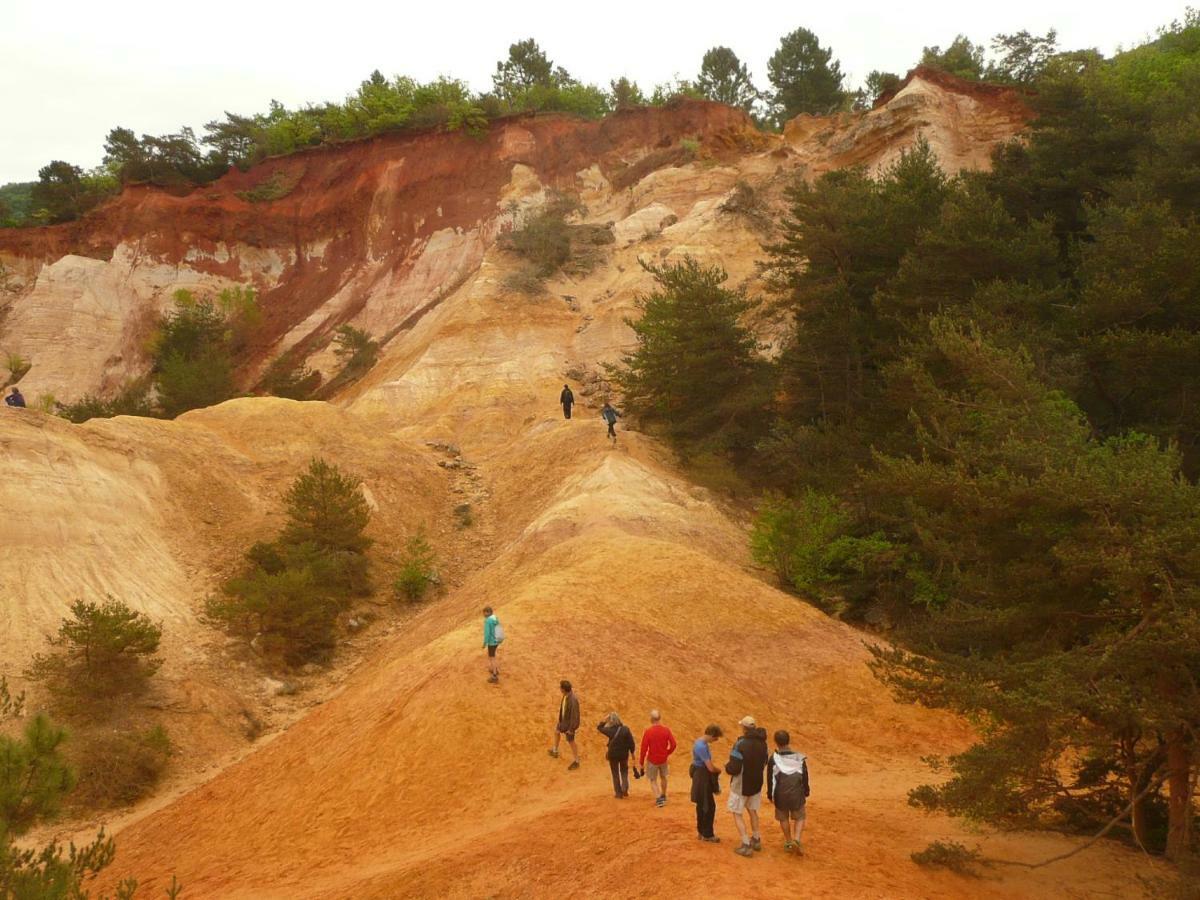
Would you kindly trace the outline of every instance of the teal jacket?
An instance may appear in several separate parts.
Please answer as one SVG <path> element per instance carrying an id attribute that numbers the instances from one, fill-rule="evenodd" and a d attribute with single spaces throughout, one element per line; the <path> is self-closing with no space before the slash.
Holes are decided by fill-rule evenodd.
<path id="1" fill-rule="evenodd" d="M 499 644 L 495 637 L 495 628 L 498 623 L 497 615 L 493 614 L 484 619 L 483 647 L 494 646 Z"/>

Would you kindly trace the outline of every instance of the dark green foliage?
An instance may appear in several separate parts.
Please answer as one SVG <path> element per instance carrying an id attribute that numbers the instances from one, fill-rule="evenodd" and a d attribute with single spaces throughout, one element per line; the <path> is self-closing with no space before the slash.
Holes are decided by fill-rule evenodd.
<path id="1" fill-rule="evenodd" d="M 76 734 L 72 749 L 78 783 L 71 797 L 73 803 L 89 811 L 129 806 L 151 793 L 165 773 L 173 751 L 171 742 L 164 728 L 155 726 L 140 732 L 100 731 Z"/>
<path id="2" fill-rule="evenodd" d="M 321 375 L 302 363 L 298 364 L 292 362 L 285 357 L 280 357 L 269 366 L 260 384 L 260 388 L 270 395 L 295 400 L 308 400 L 321 384 Z"/>
<path id="3" fill-rule="evenodd" d="M 268 202 L 284 198 L 290 194 L 300 182 L 304 172 L 302 168 L 291 172 L 280 170 L 273 173 L 253 188 L 236 193 L 238 197 L 252 203 Z"/>
<path id="4" fill-rule="evenodd" d="M 775 90 L 771 96 L 776 121 L 779 125 L 801 113 L 821 115 L 830 113 L 842 104 L 845 98 L 842 87 L 843 77 L 839 62 L 833 59 L 832 50 L 820 46 L 817 36 L 806 28 L 799 28 L 782 38 L 780 46 L 768 61 L 768 78 Z"/>
<path id="5" fill-rule="evenodd" d="M 38 820 L 54 817 L 60 809 L 62 797 L 75 785 L 75 776 L 60 753 L 67 736 L 65 730 L 55 725 L 44 714 L 38 714 L 26 724 L 20 737 L 0 736 L 0 844 L 7 844 L 9 838 L 26 833 Z"/>
<path id="6" fill-rule="evenodd" d="M 423 531 L 419 529 L 407 542 L 400 560 L 400 565 L 394 587 L 397 596 L 412 602 L 422 599 L 431 587 L 437 584 L 436 556 Z"/>
<path id="7" fill-rule="evenodd" d="M 998 58 L 988 65 L 986 74 L 987 80 L 1028 86 L 1037 80 L 1057 52 L 1057 32 L 1052 28 L 1045 36 L 1032 35 L 1025 30 L 1012 34 L 998 34 L 991 41 L 992 50 Z"/>
<path id="8" fill-rule="evenodd" d="M 32 192 L 35 182 L 14 182 L 0 186 L 0 227 L 17 227 L 25 223 L 32 211 Z"/>
<path id="9" fill-rule="evenodd" d="M 647 99 L 636 82 L 623 76 L 610 82 L 611 107 L 615 110 L 620 110 L 644 106 L 648 104 Z"/>
<path id="10" fill-rule="evenodd" d="M 368 372 L 377 362 L 380 345 L 369 333 L 349 325 L 341 325 L 334 332 L 335 355 L 342 363 L 342 367 L 332 379 L 315 392 L 314 396 L 320 399 L 328 398 L 344 387 L 356 381 Z"/>
<path id="11" fill-rule="evenodd" d="M 49 224 L 72 220 L 93 208 L 116 191 L 116 181 L 102 171 L 86 173 L 78 167 L 62 161 L 54 161 L 39 170 L 37 181 L 30 190 L 29 204 L 31 209 L 25 221 L 34 224 Z"/>
<path id="12" fill-rule="evenodd" d="M 695 81 L 695 85 L 707 99 L 740 108 L 750 113 L 760 94 L 754 86 L 746 66 L 730 48 L 719 46 L 707 51 L 703 58 L 700 72 Z"/>
<path id="13" fill-rule="evenodd" d="M 108 418 L 120 415 L 142 416 L 149 417 L 157 415 L 157 409 L 148 396 L 150 385 L 148 380 L 140 380 L 128 384 L 113 399 L 105 399 L 96 395 L 86 395 L 74 403 L 66 404 L 57 404 L 56 413 L 74 423 L 81 423 L 93 418 Z"/>
<path id="14" fill-rule="evenodd" d="M 40 848 L 17 849 L 8 839 L 0 840 L 0 895 L 9 900 L 87 900 L 92 895 L 83 886 L 115 859 L 116 844 L 101 830 L 90 844 L 78 847 L 72 841 L 65 850 L 56 840 Z M 111 900 L 132 900 L 136 893 L 137 881 L 127 878 L 117 886 Z"/>
<path id="15" fill-rule="evenodd" d="M 63 702 L 89 703 L 143 690 L 162 663 L 156 656 L 162 632 L 162 627 L 111 596 L 102 604 L 79 600 L 70 605 L 71 617 L 64 619 L 56 636 L 48 639 L 55 652 L 35 657 L 30 667 L 29 676 L 46 682 L 48 688 Z"/>
<path id="16" fill-rule="evenodd" d="M 642 262 L 658 283 L 655 292 L 636 299 L 642 317 L 628 322 L 635 332 L 636 348 L 624 356 L 619 366 L 608 366 L 609 376 L 622 390 L 627 411 L 661 432 L 685 455 L 703 451 L 742 454 L 750 450 L 761 422 L 761 409 L 767 395 L 766 367 L 756 354 L 756 340 L 738 321 L 750 305 L 743 292 L 723 287 L 728 275 L 718 267 L 705 267 L 690 257 L 679 263 L 660 266 Z"/>
<path id="17" fill-rule="evenodd" d="M 985 49 L 983 45 L 972 43 L 965 35 L 959 34 L 945 50 L 937 45 L 924 47 L 920 64 L 932 66 L 964 79 L 973 80 L 982 80 L 984 73 L 984 63 Z"/>
<path id="18" fill-rule="evenodd" d="M 557 193 L 552 195 L 541 210 L 527 217 L 521 226 L 503 235 L 500 241 L 502 247 L 529 261 L 540 279 L 554 274 L 571 259 L 572 249 L 570 227 L 567 223 L 567 217 L 581 209 L 578 199 L 572 196 Z"/>
<path id="19" fill-rule="evenodd" d="M 235 394 L 234 359 L 245 352 L 261 322 L 261 316 L 253 289 L 239 288 L 223 290 L 217 298 L 196 298 L 190 291 L 182 290 L 175 293 L 175 309 L 164 317 L 152 342 L 153 371 L 162 413 L 170 418 L 192 409 L 214 405 L 231 398 Z"/>
<path id="20" fill-rule="evenodd" d="M 883 95 L 897 90 L 902 83 L 902 77 L 893 73 L 876 70 L 872 70 L 866 77 L 863 89 L 865 96 L 866 104 L 868 108 Z"/>
<path id="21" fill-rule="evenodd" d="M 225 584 L 222 596 L 211 599 L 208 605 L 208 615 L 234 628 L 262 636 L 264 652 L 279 656 L 290 665 L 329 658 L 335 648 L 337 617 L 351 597 L 369 595 L 371 588 L 366 551 L 373 542 L 362 534 L 370 518 L 370 510 L 361 491 L 361 481 L 319 458 L 312 460 L 306 473 L 298 477 L 284 497 L 289 520 L 275 542 L 254 544 L 246 554 L 247 565 L 242 573 Z"/>
<path id="22" fill-rule="evenodd" d="M 925 867 L 944 868 L 961 875 L 977 877 L 975 867 L 985 863 L 978 848 L 971 849 L 959 842 L 951 841 L 934 841 L 927 846 L 925 850 L 911 854 L 912 861 L 918 865 Z"/>
<path id="23" fill-rule="evenodd" d="M 117 175 L 122 183 L 148 183 L 165 187 L 189 187 L 210 182 L 225 172 L 230 164 L 229 158 L 217 151 L 202 152 L 191 128 L 183 127 L 179 133 L 159 136 L 145 135 L 139 140 L 131 130 L 119 127 L 112 129 L 106 139 L 104 163 L 106 167 Z"/>

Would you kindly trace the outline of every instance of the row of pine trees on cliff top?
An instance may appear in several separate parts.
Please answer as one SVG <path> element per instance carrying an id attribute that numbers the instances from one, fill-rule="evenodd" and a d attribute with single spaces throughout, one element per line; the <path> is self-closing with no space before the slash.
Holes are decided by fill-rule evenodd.
<path id="1" fill-rule="evenodd" d="M 751 298 L 725 284 L 724 272 L 691 262 L 651 269 L 660 288 L 642 299 L 636 347 L 611 374 L 624 392 L 627 411 L 671 441 L 697 474 L 760 500 L 752 551 L 785 585 L 833 614 L 887 633 L 891 647 L 873 646 L 873 670 L 901 699 L 966 715 L 977 731 L 971 748 L 930 762 L 933 779 L 910 794 L 913 805 L 1003 827 L 1046 827 L 1082 833 L 1108 831 L 1136 846 L 1183 860 L 1196 846 L 1194 786 L 1200 771 L 1200 284 L 1200 18 L 1194 13 L 1148 44 L 1106 60 L 1094 54 L 1051 56 L 1034 77 L 1030 100 L 1036 115 L 1026 139 L 999 147 L 990 173 L 943 174 L 928 146 L 919 146 L 883 173 L 844 169 L 789 189 L 786 215 L 764 238 L 764 269 L 793 328 L 779 355 L 767 361 L 742 323 Z"/>
<path id="2" fill-rule="evenodd" d="M 12 227 L 68 221 L 95 207 L 127 183 L 147 183 L 181 190 L 216 180 L 232 166 L 245 168 L 268 157 L 291 153 L 303 148 L 390 132 L 437 127 L 477 134 L 485 130 L 490 119 L 514 113 L 556 111 L 596 117 L 624 108 L 665 104 L 680 96 L 709 99 L 744 109 L 763 128 L 777 128 L 799 113 L 826 114 L 840 109 L 864 108 L 902 81 L 895 73 L 872 71 L 859 87 L 851 89 L 831 48 L 822 46 L 815 33 L 800 27 L 783 37 L 767 64 L 768 89 L 756 86 L 746 65 L 729 47 L 715 46 L 704 54 L 697 76 L 658 85 L 649 94 L 627 76 L 612 80 L 608 89 L 581 82 L 551 60 L 532 38 L 512 44 L 507 57 L 497 63 L 491 91 L 478 95 L 459 79 L 441 78 L 424 84 L 403 76 L 388 79 L 376 70 L 345 101 L 288 109 L 274 101 L 267 112 L 249 115 L 231 113 L 206 125 L 201 138 L 188 126 L 173 134 L 140 136 L 124 126 L 112 129 L 106 138 L 103 164 L 91 171 L 58 159 L 41 168 L 36 182 L 0 186 L 0 226 Z M 997 36 L 992 43 L 994 60 L 985 63 L 985 48 L 960 35 L 946 48 L 926 46 L 920 61 L 966 78 L 1025 85 L 1057 51 L 1054 31 L 1041 38 L 1024 32 Z M 277 199 L 285 188 L 276 187 L 253 199 Z"/>

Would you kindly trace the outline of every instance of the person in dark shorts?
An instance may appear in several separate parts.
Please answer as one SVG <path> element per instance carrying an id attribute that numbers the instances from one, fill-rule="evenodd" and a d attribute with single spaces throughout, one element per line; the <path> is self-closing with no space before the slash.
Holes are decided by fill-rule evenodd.
<path id="1" fill-rule="evenodd" d="M 560 702 L 553 746 L 547 753 L 554 758 L 559 757 L 559 749 L 560 741 L 564 736 L 573 754 L 573 760 L 567 770 L 573 770 L 578 769 L 580 765 L 579 755 L 575 741 L 575 734 L 580 724 L 580 707 L 579 702 L 573 691 L 571 682 L 567 680 L 561 680 L 560 685 L 562 697 Z"/>
<path id="2" fill-rule="evenodd" d="M 705 730 L 704 734 L 694 742 L 692 760 L 689 772 L 691 779 L 691 800 L 696 806 L 696 814 L 698 839 L 714 843 L 721 841 L 715 835 L 713 828 L 716 809 L 715 795 L 719 792 L 719 769 L 713 761 L 710 745 L 722 736 L 722 730 L 718 725 L 710 724 Z"/>
<path id="3" fill-rule="evenodd" d="M 614 795 L 618 800 L 629 797 L 629 761 L 635 757 L 636 743 L 630 728 L 622 723 L 617 713 L 613 712 L 598 724 L 598 730 L 608 738 L 606 757 L 610 765 L 614 789 Z"/>
<path id="4" fill-rule="evenodd" d="M 560 404 L 563 409 L 565 419 L 571 419 L 571 413 L 575 400 L 573 393 L 567 384 L 564 384 L 562 392 L 560 394 Z"/>
<path id="5" fill-rule="evenodd" d="M 498 647 L 503 637 L 498 618 L 494 613 L 492 607 L 487 606 L 483 609 L 484 619 L 483 646 L 487 649 L 489 660 L 490 683 L 499 683 L 499 676 L 497 653 Z"/>
<path id="6" fill-rule="evenodd" d="M 607 424 L 608 431 L 607 432 L 608 437 L 615 443 L 617 437 L 615 429 L 615 425 L 620 415 L 612 406 L 609 401 L 605 401 L 604 405 L 601 411 L 601 415 L 603 419 Z"/>
<path id="7" fill-rule="evenodd" d="M 779 730 L 774 733 L 775 750 L 767 765 L 767 787 L 768 799 L 774 803 L 775 815 L 784 837 L 784 850 L 803 855 L 801 837 L 806 819 L 806 802 L 809 795 L 809 775 L 805 756 L 790 748 L 790 736 L 787 731 Z"/>

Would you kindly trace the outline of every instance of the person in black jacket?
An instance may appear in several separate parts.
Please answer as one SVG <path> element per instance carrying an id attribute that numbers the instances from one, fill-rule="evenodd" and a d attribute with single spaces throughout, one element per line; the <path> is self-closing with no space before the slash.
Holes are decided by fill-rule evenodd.
<path id="1" fill-rule="evenodd" d="M 571 411 L 575 401 L 573 393 L 567 384 L 564 384 L 562 392 L 560 394 L 560 403 L 563 409 L 565 419 L 571 419 Z"/>
<path id="2" fill-rule="evenodd" d="M 774 733 L 776 749 L 767 766 L 767 797 L 774 803 L 776 819 L 779 823 L 784 839 L 784 849 L 803 856 L 801 837 L 806 819 L 806 802 L 810 792 L 808 768 L 805 755 L 794 751 L 790 746 L 790 734 L 783 729 Z"/>
<path id="3" fill-rule="evenodd" d="M 614 794 L 617 799 L 623 799 L 629 797 L 629 761 L 635 757 L 636 742 L 630 729 L 622 723 L 617 713 L 613 712 L 598 724 L 598 730 L 608 738 L 606 757 L 610 765 L 614 789 Z"/>
<path id="4" fill-rule="evenodd" d="M 754 852 L 762 850 L 762 845 L 758 811 L 761 807 L 764 778 L 768 755 L 765 729 L 757 727 L 754 719 L 748 715 L 739 721 L 744 733 L 734 744 L 725 771 L 731 778 L 728 808 L 732 814 L 741 839 L 740 845 L 734 852 L 747 857 L 752 856 Z M 744 812 L 749 812 L 751 829 L 748 833 L 744 817 Z"/>
<path id="5" fill-rule="evenodd" d="M 14 408 L 26 408 L 26 402 L 24 397 L 17 386 L 13 386 L 9 395 L 5 397 L 5 402 L 7 406 Z"/>

